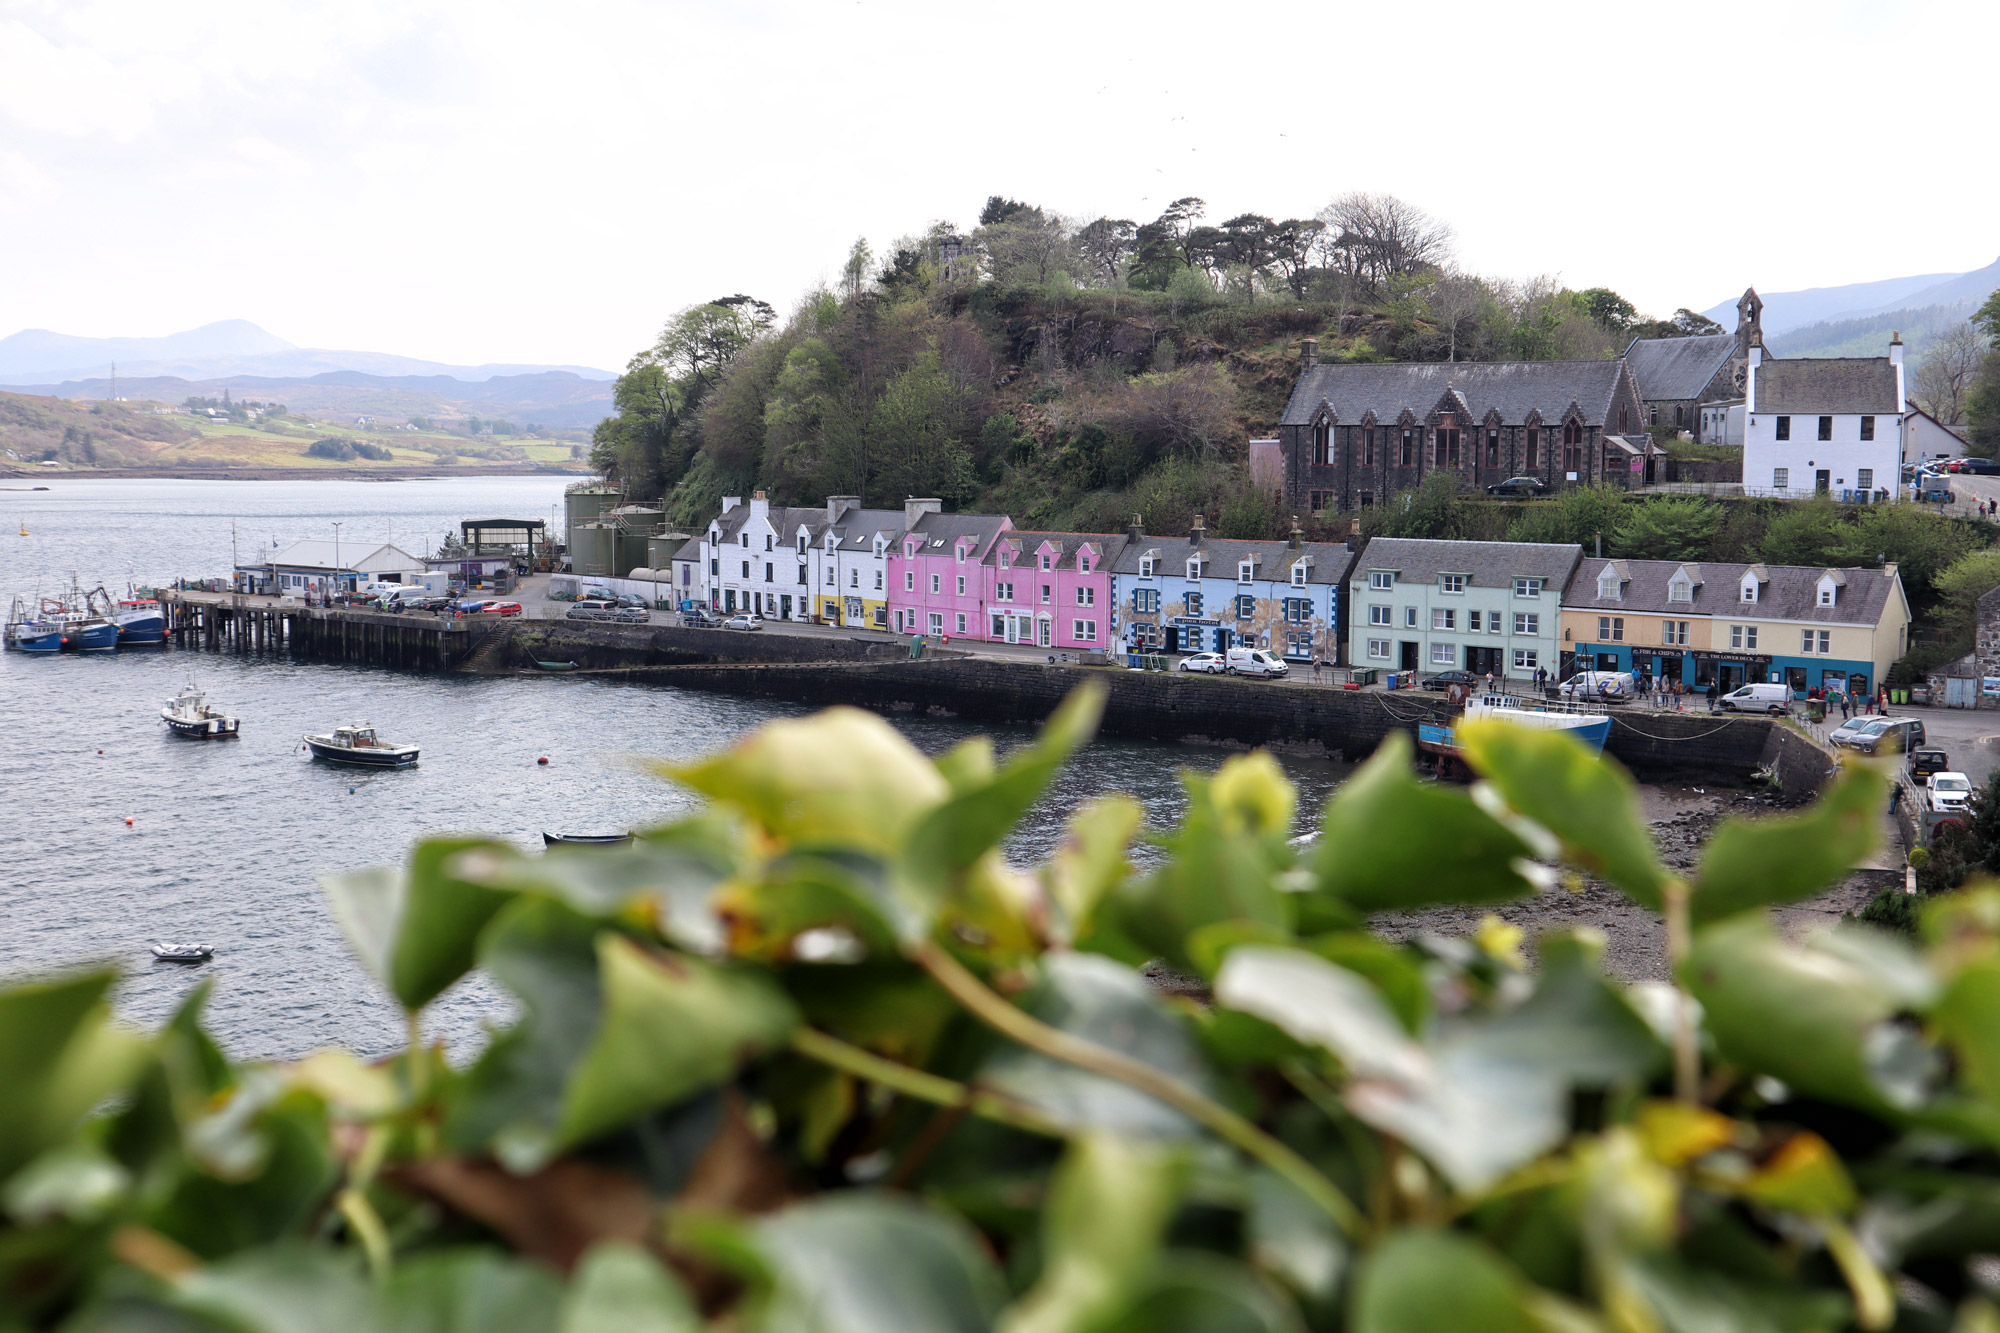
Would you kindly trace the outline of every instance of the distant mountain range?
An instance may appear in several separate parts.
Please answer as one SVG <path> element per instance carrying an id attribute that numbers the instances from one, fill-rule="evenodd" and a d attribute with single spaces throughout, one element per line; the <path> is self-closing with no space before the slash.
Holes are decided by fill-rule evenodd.
<path id="1" fill-rule="evenodd" d="M 2000 258 L 1985 267 L 1965 273 L 1928 274 L 1793 292 L 1759 292 L 1765 304 L 1761 322 L 1773 353 L 1788 356 L 1880 355 L 1892 332 L 1900 331 L 1914 355 L 1932 335 L 1961 321 L 2000 286 Z M 1735 296 L 1703 312 L 1728 328 L 1735 328 Z"/>
<path id="2" fill-rule="evenodd" d="M 0 340 L 0 383 L 8 386 L 108 378 L 112 362 L 116 362 L 122 391 L 124 379 L 171 376 L 202 382 L 245 376 L 298 380 L 342 371 L 385 377 L 446 376 L 458 381 L 479 382 L 498 376 L 562 371 L 589 380 L 612 381 L 616 373 L 586 366 L 489 363 L 481 366 L 459 366 L 376 352 L 301 348 L 245 320 L 227 320 L 156 338 L 83 338 L 40 329 L 20 331 Z"/>

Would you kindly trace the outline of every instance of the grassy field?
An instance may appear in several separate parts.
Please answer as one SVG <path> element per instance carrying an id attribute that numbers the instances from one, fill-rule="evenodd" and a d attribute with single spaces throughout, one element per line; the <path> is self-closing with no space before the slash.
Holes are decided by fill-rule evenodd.
<path id="1" fill-rule="evenodd" d="M 328 472 L 449 466 L 490 466 L 497 470 L 524 465 L 586 468 L 584 461 L 572 457 L 572 442 L 517 436 L 471 440 L 462 435 L 394 430 L 363 430 L 289 418 L 266 425 L 251 425 L 193 417 L 176 417 L 198 433 L 195 439 L 159 446 L 149 465 L 154 467 L 221 468 L 294 468 Z M 330 436 L 387 448 L 394 454 L 393 460 L 339 460 L 311 457 L 304 451 L 314 440 Z"/>

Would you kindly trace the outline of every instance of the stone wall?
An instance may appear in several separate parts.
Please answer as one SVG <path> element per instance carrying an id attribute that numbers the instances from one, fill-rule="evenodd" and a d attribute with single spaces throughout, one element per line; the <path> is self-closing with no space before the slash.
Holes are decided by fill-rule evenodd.
<path id="1" fill-rule="evenodd" d="M 1100 679 L 1110 687 L 1103 733 L 1166 741 L 1252 747 L 1353 761 L 1367 757 L 1390 731 L 1450 720 L 1451 710 L 1440 696 L 1269 684 L 1230 678 L 1012 663 L 970 658 L 919 662 L 669 666 L 632 674 L 653 683 L 770 698 L 811 706 L 847 703 L 886 714 L 919 712 L 993 725 L 1039 725 L 1071 690 L 1086 679 Z M 1748 715 L 1617 715 L 1607 750 L 1645 781 L 1683 778 L 1744 783 L 1765 763 L 1773 723 Z"/>
<path id="2" fill-rule="evenodd" d="M 541 621 L 513 620 L 497 631 L 507 640 L 480 654 L 476 668 L 492 674 L 532 668 L 534 661 L 572 661 L 585 668 L 640 667 L 750 662 L 799 663 L 908 660 L 908 643 L 856 638 L 837 634 L 791 634 L 581 621 Z M 931 645 L 926 654 L 955 658 L 962 654 Z"/>

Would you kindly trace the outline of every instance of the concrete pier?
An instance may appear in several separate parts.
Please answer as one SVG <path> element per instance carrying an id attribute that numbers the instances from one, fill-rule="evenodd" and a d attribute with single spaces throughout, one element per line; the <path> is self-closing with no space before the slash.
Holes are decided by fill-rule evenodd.
<path id="1" fill-rule="evenodd" d="M 497 618 L 446 619 L 430 615 L 390 613 L 355 607 L 309 607 L 288 599 L 223 593 L 169 592 L 160 597 L 171 638 L 182 646 L 230 652 L 285 651 L 300 657 L 422 671 L 453 671 L 473 661 L 498 624 Z"/>

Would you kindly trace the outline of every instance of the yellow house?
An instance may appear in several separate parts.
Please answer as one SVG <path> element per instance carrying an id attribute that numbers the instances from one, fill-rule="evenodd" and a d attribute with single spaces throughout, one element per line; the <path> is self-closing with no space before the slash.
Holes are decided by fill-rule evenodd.
<path id="1" fill-rule="evenodd" d="M 1631 671 L 1705 690 L 1712 683 L 1725 692 L 1747 683 L 1776 682 L 1789 684 L 1796 696 L 1820 686 L 1861 694 L 1878 688 L 1891 665 L 1907 651 L 1910 609 L 1894 562 L 1873 569 L 1584 558 L 1565 587 L 1561 617 L 1563 674 L 1584 669 Z"/>

